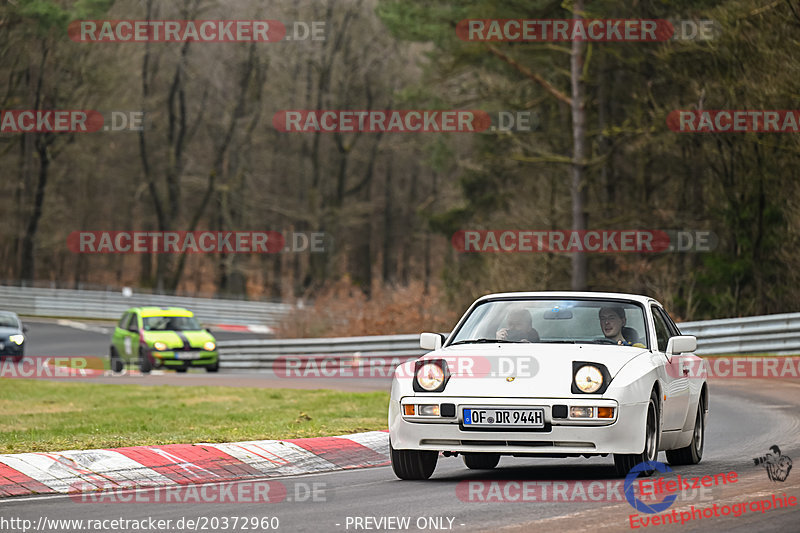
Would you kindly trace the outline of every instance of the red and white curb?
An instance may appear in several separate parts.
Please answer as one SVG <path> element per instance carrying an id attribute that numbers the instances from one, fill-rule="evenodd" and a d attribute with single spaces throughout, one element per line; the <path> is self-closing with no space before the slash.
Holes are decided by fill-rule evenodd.
<path id="1" fill-rule="evenodd" d="M 389 461 L 388 431 L 373 431 L 348 435 L 330 437 L 221 443 L 180 444 L 44 453 L 0 454 L 0 497 L 50 493 L 67 493 L 114 488 L 136 488 L 194 484 L 313 473 L 388 465 Z"/>

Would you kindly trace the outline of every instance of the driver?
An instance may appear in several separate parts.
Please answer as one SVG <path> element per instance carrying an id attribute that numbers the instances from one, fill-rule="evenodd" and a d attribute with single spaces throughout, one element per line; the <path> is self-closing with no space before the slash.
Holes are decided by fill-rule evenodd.
<path id="1" fill-rule="evenodd" d="M 629 328 L 625 328 L 626 324 L 626 317 L 624 308 L 620 307 L 602 307 L 599 311 L 600 326 L 606 338 L 619 345 L 628 346 L 644 347 L 645 346 L 637 342 L 636 338 L 626 339 L 623 334 L 624 330 L 633 331 Z"/>
<path id="2" fill-rule="evenodd" d="M 496 338 L 499 340 L 532 342 L 538 342 L 540 339 L 538 332 L 533 328 L 531 314 L 525 309 L 515 309 L 508 312 L 506 323 L 507 327 L 499 329 L 496 334 Z"/>

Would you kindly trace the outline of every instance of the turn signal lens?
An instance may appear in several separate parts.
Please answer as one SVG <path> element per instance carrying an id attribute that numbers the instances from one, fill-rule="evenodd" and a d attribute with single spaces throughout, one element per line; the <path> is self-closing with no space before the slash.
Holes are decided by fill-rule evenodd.
<path id="1" fill-rule="evenodd" d="M 584 407 L 572 406 L 570 410 L 570 418 L 593 418 L 593 407 Z"/>
<path id="2" fill-rule="evenodd" d="M 419 416 L 440 416 L 440 410 L 439 405 L 419 405 Z"/>
<path id="3" fill-rule="evenodd" d="M 597 417 L 600 418 L 613 418 L 614 408 L 612 407 L 598 407 L 597 410 Z"/>
<path id="4" fill-rule="evenodd" d="M 412 404 L 408 404 L 403 406 L 404 414 L 410 416 L 415 414 L 415 406 Z"/>

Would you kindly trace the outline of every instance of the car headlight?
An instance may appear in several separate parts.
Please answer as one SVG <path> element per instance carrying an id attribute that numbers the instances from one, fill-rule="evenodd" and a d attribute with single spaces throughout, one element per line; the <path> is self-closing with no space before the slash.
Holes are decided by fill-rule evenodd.
<path id="1" fill-rule="evenodd" d="M 446 362 L 443 360 L 430 360 L 426 361 L 417 361 L 413 386 L 414 392 L 441 392 L 444 388 L 449 378 L 449 374 Z"/>
<path id="2" fill-rule="evenodd" d="M 590 365 L 583 365 L 575 372 L 574 381 L 579 390 L 585 393 L 593 393 L 597 391 L 602 387 L 604 379 L 602 373 L 596 366 Z"/>
<path id="3" fill-rule="evenodd" d="M 20 345 L 24 342 L 24 335 L 20 334 L 14 334 L 9 337 L 10 341 L 14 342 L 15 344 Z"/>
<path id="4" fill-rule="evenodd" d="M 216 346 L 214 342 L 210 341 L 208 341 L 203 345 L 203 349 L 207 351 L 211 351 L 215 350 Z"/>
<path id="5" fill-rule="evenodd" d="M 167 347 L 166 343 L 159 341 L 155 342 L 154 341 L 153 347 L 158 351 L 163 351 L 167 350 L 168 347 Z"/>

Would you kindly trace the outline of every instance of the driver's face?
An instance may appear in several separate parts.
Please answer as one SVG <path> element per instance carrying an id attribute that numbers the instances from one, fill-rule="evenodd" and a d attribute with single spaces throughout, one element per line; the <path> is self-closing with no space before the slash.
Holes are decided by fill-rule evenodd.
<path id="1" fill-rule="evenodd" d="M 524 319 L 516 318 L 510 318 L 508 322 L 508 327 L 509 331 L 521 332 L 525 332 L 529 329 L 529 325 Z"/>
<path id="2" fill-rule="evenodd" d="M 599 317 L 602 330 L 605 336 L 609 338 L 617 337 L 624 325 L 623 319 L 613 312 L 603 312 Z"/>

